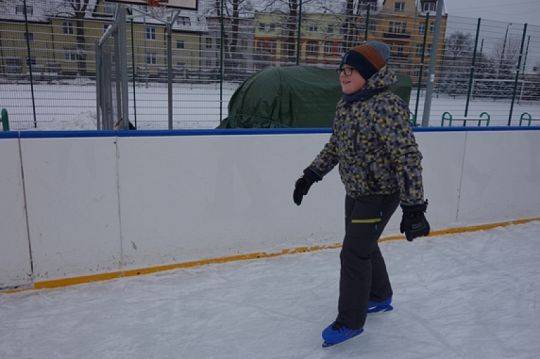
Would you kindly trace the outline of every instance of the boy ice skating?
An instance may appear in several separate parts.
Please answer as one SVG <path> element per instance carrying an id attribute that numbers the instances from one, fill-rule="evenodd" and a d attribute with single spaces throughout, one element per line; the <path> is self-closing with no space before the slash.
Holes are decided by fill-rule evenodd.
<path id="1" fill-rule="evenodd" d="M 303 176 L 296 181 L 293 197 L 295 203 L 299 205 L 313 183 L 319 181 L 338 164 L 341 178 L 346 190 L 345 207 L 345 235 L 340 256 L 341 262 L 338 314 L 336 320 L 323 331 L 324 346 L 334 345 L 362 333 L 367 313 L 391 310 L 392 291 L 385 264 L 377 242 L 391 216 L 400 204 L 403 212 L 400 230 L 410 242 L 416 237 L 428 235 L 431 228 L 424 215 L 427 205 L 423 193 L 421 156 L 410 125 L 408 105 L 388 88 L 397 81 L 396 74 L 385 65 L 390 53 L 388 45 L 374 40 L 351 49 L 344 55 L 339 68 L 339 75 L 343 96 L 337 105 L 332 134 L 327 144 L 315 159 L 304 171 Z"/>

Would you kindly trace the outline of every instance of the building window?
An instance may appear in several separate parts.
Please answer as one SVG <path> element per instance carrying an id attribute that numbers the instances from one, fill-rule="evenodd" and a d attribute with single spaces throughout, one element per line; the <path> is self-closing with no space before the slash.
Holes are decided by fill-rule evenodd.
<path id="1" fill-rule="evenodd" d="M 147 54 L 146 55 L 146 63 L 149 64 L 157 64 L 157 57 L 155 53 L 149 53 Z"/>
<path id="2" fill-rule="evenodd" d="M 307 47 L 306 49 L 307 55 L 312 56 L 317 56 L 319 51 L 319 47 L 318 42 L 314 41 L 310 41 L 307 43 Z"/>
<path id="3" fill-rule="evenodd" d="M 395 5 L 395 11 L 398 12 L 403 12 L 405 9 L 405 3 L 403 2 L 396 2 Z"/>
<path id="4" fill-rule="evenodd" d="M 334 31 L 334 25 L 328 25 L 327 29 L 327 33 L 332 34 Z"/>
<path id="5" fill-rule="evenodd" d="M 419 32 L 420 34 L 424 34 L 425 30 L 425 24 L 423 23 L 419 25 Z"/>
<path id="6" fill-rule="evenodd" d="M 208 58 L 206 60 L 206 67 L 212 67 L 212 59 Z"/>
<path id="7" fill-rule="evenodd" d="M 264 53 L 271 54 L 275 54 L 276 52 L 276 41 L 270 40 L 266 41 L 258 41 L 257 44 L 257 48 L 259 52 Z"/>
<path id="8" fill-rule="evenodd" d="M 64 21 L 62 26 L 64 35 L 65 34 L 73 34 L 73 23 L 70 21 Z"/>
<path id="9" fill-rule="evenodd" d="M 405 33 L 406 31 L 406 23 L 404 22 L 398 22 L 390 21 L 389 26 L 389 32 L 392 33 L 398 34 Z"/>
<path id="10" fill-rule="evenodd" d="M 27 66 L 28 64 L 35 65 L 36 65 L 36 58 L 34 57 L 30 57 L 29 61 L 28 62 L 28 57 L 26 58 L 27 62 Z"/>
<path id="11" fill-rule="evenodd" d="M 30 32 L 28 33 L 25 32 L 24 35 L 25 40 L 29 40 L 27 41 L 32 42 L 34 39 L 33 33 Z"/>
<path id="12" fill-rule="evenodd" d="M 178 25 L 187 26 L 191 26 L 191 21 L 190 17 L 182 16 L 183 17 L 179 17 L 176 21 Z"/>
<path id="13" fill-rule="evenodd" d="M 271 32 L 275 31 L 276 25 L 275 23 L 270 23 L 268 27 L 268 30 L 267 31 Z"/>
<path id="14" fill-rule="evenodd" d="M 146 39 L 151 40 L 155 40 L 156 38 L 156 29 L 155 27 L 147 26 L 145 30 L 146 38 Z"/>
<path id="15" fill-rule="evenodd" d="M 244 50 L 247 49 L 248 45 L 248 43 L 247 39 L 243 38 L 241 41 L 240 49 Z"/>
<path id="16" fill-rule="evenodd" d="M 22 4 L 20 5 L 16 5 L 16 14 L 24 14 L 24 5 Z M 33 6 L 29 5 L 27 5 L 27 15 L 29 16 L 33 15 Z"/>
<path id="17" fill-rule="evenodd" d="M 116 8 L 116 4 L 114 3 L 105 2 L 104 7 L 104 14 L 109 15 L 114 15 L 115 13 Z"/>
<path id="18" fill-rule="evenodd" d="M 436 10 L 436 2 L 424 2 L 422 5 L 422 10 L 425 12 L 431 11 L 435 12 Z"/>
<path id="19" fill-rule="evenodd" d="M 207 49 L 212 48 L 212 38 L 206 38 L 206 45 L 205 45 Z"/>
<path id="20" fill-rule="evenodd" d="M 177 49 L 184 49 L 184 40 L 178 40 L 177 39 L 176 44 Z"/>
<path id="21" fill-rule="evenodd" d="M 317 24 L 309 24 L 308 29 L 308 31 L 312 32 L 316 32 L 318 31 L 318 27 Z"/>
<path id="22" fill-rule="evenodd" d="M 324 50 L 326 54 L 332 54 L 333 52 L 333 43 L 331 42 L 326 42 L 325 45 Z"/>
<path id="23" fill-rule="evenodd" d="M 261 22 L 260 24 L 259 22 L 259 30 L 261 31 L 265 31 L 266 25 L 266 24 Z"/>
<path id="24" fill-rule="evenodd" d="M 377 0 L 361 0 L 360 2 L 364 7 L 365 10 L 369 10 L 368 9 L 372 10 L 376 10 L 377 8 Z"/>
<path id="25" fill-rule="evenodd" d="M 75 51 L 74 50 L 66 49 L 64 53 L 64 59 L 67 61 L 76 61 L 77 59 L 77 55 Z"/>

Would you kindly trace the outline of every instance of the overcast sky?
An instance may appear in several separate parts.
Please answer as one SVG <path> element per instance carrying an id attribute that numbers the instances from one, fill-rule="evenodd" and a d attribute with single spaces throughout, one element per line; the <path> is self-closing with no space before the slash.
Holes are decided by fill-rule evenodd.
<path id="1" fill-rule="evenodd" d="M 445 0 L 446 8 L 449 15 L 482 18 L 505 21 L 510 22 L 525 23 L 540 25 L 540 0 Z"/>

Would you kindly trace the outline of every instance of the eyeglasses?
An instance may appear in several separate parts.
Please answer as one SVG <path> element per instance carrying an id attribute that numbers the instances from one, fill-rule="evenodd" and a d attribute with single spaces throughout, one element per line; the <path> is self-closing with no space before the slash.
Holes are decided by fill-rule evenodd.
<path id="1" fill-rule="evenodd" d="M 342 65 L 341 64 L 337 70 L 338 75 L 342 73 L 342 72 L 347 76 L 351 76 L 353 72 L 354 68 Z"/>

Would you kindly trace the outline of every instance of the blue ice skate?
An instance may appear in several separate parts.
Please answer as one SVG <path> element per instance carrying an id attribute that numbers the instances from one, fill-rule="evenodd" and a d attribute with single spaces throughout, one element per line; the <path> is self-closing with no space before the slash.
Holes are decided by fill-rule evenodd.
<path id="1" fill-rule="evenodd" d="M 324 341 L 322 345 L 323 348 L 329 347 L 338 344 L 354 337 L 362 333 L 364 329 L 351 329 L 339 323 L 335 322 L 325 328 L 322 333 L 322 337 Z"/>
<path id="2" fill-rule="evenodd" d="M 385 312 L 393 310 L 393 308 L 391 304 L 392 300 L 392 296 L 382 301 L 371 301 L 371 299 L 368 303 L 368 308 L 367 313 L 370 313 Z"/>

